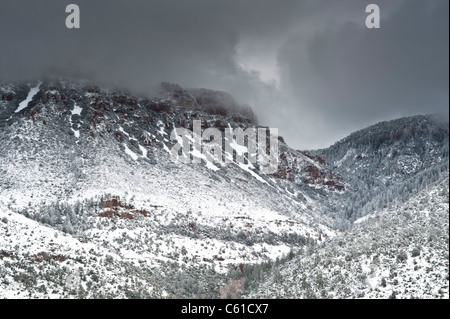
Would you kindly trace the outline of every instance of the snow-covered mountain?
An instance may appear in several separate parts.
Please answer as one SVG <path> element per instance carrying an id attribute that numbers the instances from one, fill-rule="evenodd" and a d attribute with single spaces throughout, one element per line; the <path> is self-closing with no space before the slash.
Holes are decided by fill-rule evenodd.
<path id="1" fill-rule="evenodd" d="M 238 103 L 228 93 L 201 89 L 186 89 L 164 82 L 157 96 L 145 97 L 122 91 L 99 87 L 86 81 L 70 80 L 46 80 L 28 84 L 10 83 L 0 85 L 0 220 L 0 297 L 217 297 L 225 295 L 236 272 L 243 274 L 254 265 L 289 256 L 297 250 L 327 242 L 351 226 L 357 218 L 402 204 L 439 179 L 448 169 L 448 124 L 441 124 L 427 115 L 382 123 L 353 134 L 325 150 L 311 151 L 294 150 L 279 137 L 279 162 L 275 174 L 263 174 L 257 163 L 214 163 L 203 155 L 201 164 L 172 162 L 169 151 L 176 142 L 169 137 L 175 127 L 193 128 L 193 120 L 201 120 L 201 130 L 215 127 L 223 131 L 228 128 L 246 128 L 258 125 L 258 120 L 249 107 Z M 233 154 L 224 154 L 233 160 L 244 146 L 237 145 Z M 188 151 L 193 158 L 199 157 L 194 148 Z"/>
<path id="2" fill-rule="evenodd" d="M 448 115 L 440 114 L 421 115 L 383 122 L 377 124 L 356 132 L 343 139 L 326 149 L 310 152 L 316 156 L 320 156 L 325 159 L 328 166 L 337 174 L 343 177 L 347 186 L 346 193 L 341 199 L 331 198 L 330 205 L 324 212 L 330 214 L 336 221 L 336 225 L 340 228 L 346 228 L 357 219 L 382 209 L 388 208 L 395 204 L 402 203 L 428 185 L 438 180 L 442 173 L 448 171 L 449 155 L 449 128 Z"/>

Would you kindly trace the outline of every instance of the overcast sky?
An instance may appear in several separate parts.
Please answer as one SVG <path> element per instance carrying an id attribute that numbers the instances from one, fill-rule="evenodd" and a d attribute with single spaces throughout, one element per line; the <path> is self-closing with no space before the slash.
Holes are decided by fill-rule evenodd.
<path id="1" fill-rule="evenodd" d="M 1 0 L 0 5 L 0 80 L 43 77 L 47 74 L 83 77 L 130 89 L 138 93 L 151 94 L 158 83 L 168 81 L 190 88 L 207 88 L 228 91 L 240 102 L 251 105 L 261 124 L 277 127 L 290 145 L 300 149 L 326 147 L 355 130 L 380 121 L 403 116 L 447 111 L 449 100 L 449 0 L 443 0 L 338 0 L 233 0 L 69 1 L 45 1 Z M 81 11 L 81 29 L 65 28 L 65 6 L 70 3 L 78 4 Z M 367 29 L 365 8 L 368 3 L 377 3 L 381 11 L 381 29 Z"/>

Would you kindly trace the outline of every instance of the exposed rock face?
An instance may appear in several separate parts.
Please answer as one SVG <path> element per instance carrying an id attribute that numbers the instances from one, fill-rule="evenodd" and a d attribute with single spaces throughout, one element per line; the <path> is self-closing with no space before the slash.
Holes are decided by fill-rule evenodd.
<path id="1" fill-rule="evenodd" d="M 320 156 L 313 156 L 307 151 L 297 151 L 289 148 L 285 143 L 280 141 L 281 147 L 280 146 L 279 166 L 278 171 L 273 175 L 278 178 L 287 180 L 291 182 L 299 184 L 303 183 L 315 187 L 322 187 L 331 191 L 341 191 L 345 190 L 345 184 L 343 179 L 340 175 L 333 172 L 327 165 L 324 158 Z"/>
<path id="2" fill-rule="evenodd" d="M 189 92 L 178 85 L 173 83 L 163 82 L 160 89 L 162 95 L 173 100 L 179 108 L 184 109 L 199 109 L 200 107 L 195 97 Z"/>
<path id="3" fill-rule="evenodd" d="M 160 91 L 162 96 L 170 100 L 176 104 L 178 108 L 186 110 L 200 110 L 207 113 L 224 117 L 230 116 L 234 122 L 243 123 L 248 122 L 254 125 L 257 125 L 257 119 L 250 107 L 237 103 L 233 97 L 228 92 L 217 91 L 206 89 L 183 89 L 178 85 L 171 83 L 165 82 L 161 84 Z"/>

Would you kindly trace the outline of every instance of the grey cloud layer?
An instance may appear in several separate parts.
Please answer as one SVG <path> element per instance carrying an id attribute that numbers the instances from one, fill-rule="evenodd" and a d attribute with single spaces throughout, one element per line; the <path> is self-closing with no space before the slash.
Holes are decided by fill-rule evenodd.
<path id="1" fill-rule="evenodd" d="M 66 1 L 1 1 L 0 6 L 0 79 L 28 78 L 57 74 L 85 77 L 134 90 L 140 93 L 151 92 L 160 81 L 172 81 L 186 87 L 203 87 L 228 91 L 241 101 L 252 105 L 261 122 L 279 128 L 289 143 L 299 148 L 324 147 L 354 130 L 377 121 L 393 117 L 446 110 L 448 102 L 448 0 L 420 1 L 416 0 L 374 1 L 380 5 L 382 16 L 381 30 L 367 30 L 364 25 L 366 2 L 357 0 L 343 1 L 309 0 L 293 1 L 258 0 L 108 1 L 73 1 L 81 7 L 81 30 L 69 30 L 64 27 Z M 262 82 L 257 72 L 240 67 L 242 58 L 257 59 L 278 68 L 279 83 Z"/>

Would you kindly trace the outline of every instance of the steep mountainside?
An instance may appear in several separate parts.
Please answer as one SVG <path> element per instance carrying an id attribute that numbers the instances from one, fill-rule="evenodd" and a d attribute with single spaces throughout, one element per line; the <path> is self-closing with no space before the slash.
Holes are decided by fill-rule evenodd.
<path id="1" fill-rule="evenodd" d="M 394 209 L 379 212 L 358 222 L 352 231 L 344 233 L 321 245 L 306 248 L 283 264 L 274 265 L 265 273 L 260 266 L 253 269 L 252 281 L 247 284 L 249 292 L 246 296 L 252 298 L 449 298 L 449 182 L 448 173 L 437 182 Z"/>
<path id="2" fill-rule="evenodd" d="M 343 208 L 340 200 L 332 202 L 328 211 L 338 219 L 352 222 L 356 219 L 396 203 L 401 203 L 431 183 L 437 181 L 442 172 L 448 171 L 449 155 L 449 122 L 445 115 L 421 115 L 380 123 L 354 133 L 326 149 L 312 152 L 316 155 L 325 158 L 328 165 L 336 174 L 341 174 L 348 186 L 348 191 L 345 200 L 346 204 Z"/>

